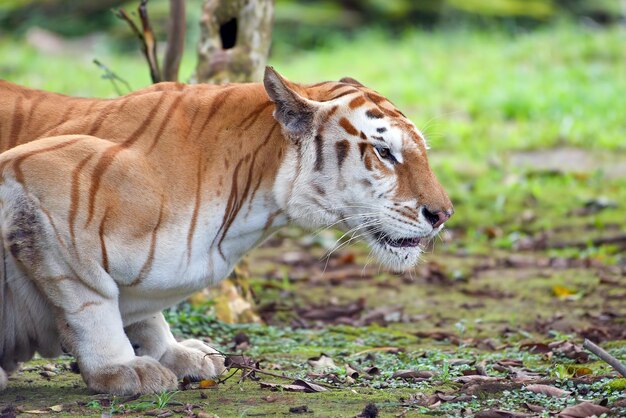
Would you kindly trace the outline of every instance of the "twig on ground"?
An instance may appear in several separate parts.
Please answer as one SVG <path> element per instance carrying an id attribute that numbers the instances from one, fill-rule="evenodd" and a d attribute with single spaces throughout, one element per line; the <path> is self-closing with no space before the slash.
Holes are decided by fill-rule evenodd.
<path id="1" fill-rule="evenodd" d="M 602 360 L 614 368 L 619 373 L 626 378 L 626 366 L 617 359 L 595 344 L 586 338 L 582 346 L 594 354 Z"/>
<path id="2" fill-rule="evenodd" d="M 230 355 L 226 353 L 218 352 L 216 353 L 205 354 L 205 356 L 216 355 L 222 356 L 231 361 L 226 367 L 228 368 L 232 368 L 244 371 L 244 375 L 243 378 L 250 377 L 252 373 L 258 373 L 278 378 L 292 381 L 298 379 L 293 377 L 274 373 L 258 368 L 251 358 L 237 354 Z M 310 383 L 332 389 L 336 387 L 326 384 L 314 382 L 310 382 L 304 379 L 299 379 L 301 381 L 306 383 Z M 220 384 L 231 378 L 234 374 L 233 372 L 232 374 L 223 379 L 219 380 Z M 244 361 L 234 361 L 235 358 L 239 358 Z"/>
<path id="3" fill-rule="evenodd" d="M 102 76 L 103 79 L 109 80 L 112 84 L 115 90 L 118 95 L 122 95 L 123 94 L 120 89 L 116 82 L 117 81 L 123 83 L 129 93 L 132 91 L 130 84 L 124 79 L 120 77 L 107 66 L 101 62 L 97 59 L 93 59 L 93 63 L 101 69 L 104 73 Z"/>

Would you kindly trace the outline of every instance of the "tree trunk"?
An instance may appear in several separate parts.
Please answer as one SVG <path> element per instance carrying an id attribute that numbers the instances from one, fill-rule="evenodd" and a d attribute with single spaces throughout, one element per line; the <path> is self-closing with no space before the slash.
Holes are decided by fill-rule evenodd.
<path id="1" fill-rule="evenodd" d="M 206 83 L 247 82 L 260 81 L 266 64 L 270 46 L 274 7 L 273 0 L 205 0 L 201 22 L 201 32 L 198 50 L 198 61 L 196 72 L 195 81 Z"/>

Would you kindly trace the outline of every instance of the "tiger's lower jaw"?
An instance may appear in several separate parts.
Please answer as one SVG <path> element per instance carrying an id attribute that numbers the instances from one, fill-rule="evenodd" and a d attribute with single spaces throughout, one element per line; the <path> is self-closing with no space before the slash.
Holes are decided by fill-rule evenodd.
<path id="1" fill-rule="evenodd" d="M 372 249 L 372 252 L 379 262 L 392 270 L 400 272 L 408 270 L 414 267 L 419 261 L 423 250 L 419 244 L 420 240 L 416 238 L 413 242 L 407 243 L 409 245 L 397 245 L 399 242 L 388 242 L 378 239 L 370 239 L 368 243 Z M 399 244 L 405 244 L 403 242 Z"/>

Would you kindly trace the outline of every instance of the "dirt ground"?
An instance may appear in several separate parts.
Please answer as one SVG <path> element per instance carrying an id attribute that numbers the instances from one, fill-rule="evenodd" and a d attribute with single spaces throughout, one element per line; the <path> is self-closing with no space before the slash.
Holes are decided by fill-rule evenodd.
<path id="1" fill-rule="evenodd" d="M 32 361 L 10 379 L 9 389 L 0 395 L 0 416 L 221 416 L 289 416 L 300 413 L 310 416 L 465 416 L 488 417 L 547 416 L 588 416 L 580 408 L 608 416 L 626 416 L 626 383 L 609 366 L 580 347 L 584 337 L 598 343 L 623 362 L 626 358 L 626 266 L 605 263 L 600 256 L 583 258 L 550 255 L 549 247 L 562 239 L 555 231 L 524 244 L 529 249 L 470 254 L 448 248 L 455 238 L 453 229 L 427 254 L 417 270 L 400 275 L 387 272 L 367 258 L 368 250 L 360 245 L 333 252 L 330 257 L 323 257 L 336 238 L 331 232 L 303 238 L 298 231 L 289 231 L 271 240 L 247 259 L 255 308 L 265 324 L 231 325 L 215 320 L 216 303 L 182 306 L 167 313 L 178 336 L 197 336 L 218 345 L 224 352 L 246 355 L 244 363 L 262 371 L 242 370 L 223 382 L 183 382 L 177 393 L 123 399 L 89 393 L 79 375 L 72 372 L 72 358 Z M 580 409 L 567 415 L 567 407 Z"/>

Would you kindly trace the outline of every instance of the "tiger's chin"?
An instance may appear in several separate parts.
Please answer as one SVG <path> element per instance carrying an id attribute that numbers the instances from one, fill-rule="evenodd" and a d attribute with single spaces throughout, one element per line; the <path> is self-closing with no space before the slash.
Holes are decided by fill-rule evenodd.
<path id="1" fill-rule="evenodd" d="M 367 239 L 368 244 L 372 248 L 372 252 L 381 264 L 395 271 L 405 271 L 414 267 L 418 262 L 423 251 L 420 245 L 423 239 L 420 237 L 410 237 L 394 239 L 379 233 L 377 234 L 371 234 Z"/>

